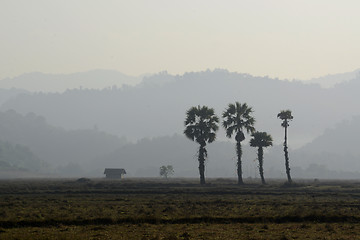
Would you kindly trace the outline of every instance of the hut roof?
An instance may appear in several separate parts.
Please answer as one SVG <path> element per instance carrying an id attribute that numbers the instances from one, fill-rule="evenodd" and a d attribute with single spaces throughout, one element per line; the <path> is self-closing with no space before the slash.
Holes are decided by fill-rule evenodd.
<path id="1" fill-rule="evenodd" d="M 105 168 L 104 174 L 126 174 L 126 173 L 125 169 L 121 168 Z"/>

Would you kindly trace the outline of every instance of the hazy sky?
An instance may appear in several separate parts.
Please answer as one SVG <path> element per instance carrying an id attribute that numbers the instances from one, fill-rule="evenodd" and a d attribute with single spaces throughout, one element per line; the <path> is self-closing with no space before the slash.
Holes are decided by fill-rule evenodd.
<path id="1" fill-rule="evenodd" d="M 217 68 L 263 76 L 306 79 L 332 73 L 352 71 L 360 67 L 360 1 L 355 0 L 190 0 L 32 0 L 0 0 L 0 79 L 34 71 L 50 73 L 67 73 L 99 69 L 114 69 L 130 75 L 139 75 L 145 73 L 154 73 L 165 70 L 173 74 Z"/>

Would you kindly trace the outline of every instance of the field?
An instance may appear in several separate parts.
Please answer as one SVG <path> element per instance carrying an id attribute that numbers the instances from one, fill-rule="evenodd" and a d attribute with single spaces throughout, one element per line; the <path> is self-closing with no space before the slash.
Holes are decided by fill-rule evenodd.
<path id="1" fill-rule="evenodd" d="M 200 186 L 197 179 L 125 179 L 120 181 L 100 179 L 66 179 L 58 180 L 45 179 L 41 180 L 0 180 L 0 239 L 165 239 L 170 240 L 185 239 L 356 239 L 360 234 L 360 181 L 298 181 L 292 186 L 286 186 L 280 181 L 269 181 L 268 185 L 262 186 L 256 180 L 239 187 L 234 179 L 208 179 L 206 186 Z"/>

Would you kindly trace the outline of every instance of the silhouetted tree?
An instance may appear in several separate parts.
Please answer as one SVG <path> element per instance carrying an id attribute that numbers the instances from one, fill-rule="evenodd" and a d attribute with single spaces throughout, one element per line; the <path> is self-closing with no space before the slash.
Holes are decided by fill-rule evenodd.
<path id="1" fill-rule="evenodd" d="M 231 138 L 233 134 L 235 134 L 237 158 L 237 164 L 238 184 L 243 184 L 242 173 L 242 161 L 241 163 L 242 151 L 241 143 L 245 138 L 244 131 L 251 133 L 255 131 L 254 124 L 256 119 L 251 115 L 253 112 L 252 108 L 247 105 L 246 103 L 242 104 L 238 102 L 234 104 L 229 104 L 227 108 L 223 113 L 222 118 L 223 116 L 223 127 L 226 129 L 226 137 Z"/>
<path id="2" fill-rule="evenodd" d="M 174 170 L 172 165 L 170 165 L 164 166 L 166 165 L 160 167 L 160 176 L 165 177 L 166 179 L 170 176 L 174 174 Z"/>
<path id="3" fill-rule="evenodd" d="M 205 168 L 205 159 L 207 156 L 207 151 L 205 148 L 206 144 L 213 142 L 216 138 L 216 132 L 218 129 L 219 118 L 214 114 L 214 109 L 205 106 L 201 107 L 199 106 L 197 107 L 193 107 L 188 110 L 186 114 L 185 127 L 184 133 L 190 140 L 195 141 L 200 145 L 198 157 L 199 165 L 200 180 L 200 184 L 205 184 L 205 174 L 204 176 Z"/>
<path id="4" fill-rule="evenodd" d="M 254 147 L 258 147 L 258 155 L 259 167 L 259 171 L 261 178 L 262 184 L 266 184 L 264 177 L 263 164 L 263 147 L 267 147 L 272 146 L 272 140 L 273 142 L 271 135 L 270 135 L 265 132 L 257 132 L 259 131 L 252 133 L 252 138 L 250 141 L 250 146 Z"/>
<path id="5" fill-rule="evenodd" d="M 283 121 L 281 125 L 285 130 L 284 145 L 283 143 L 284 149 L 285 159 L 286 175 L 287 173 L 288 182 L 291 183 L 292 181 L 290 173 L 289 160 L 287 142 L 287 128 L 289 125 L 289 120 L 290 122 L 293 118 L 293 117 L 290 110 L 283 110 L 276 116 L 279 118 Z"/>

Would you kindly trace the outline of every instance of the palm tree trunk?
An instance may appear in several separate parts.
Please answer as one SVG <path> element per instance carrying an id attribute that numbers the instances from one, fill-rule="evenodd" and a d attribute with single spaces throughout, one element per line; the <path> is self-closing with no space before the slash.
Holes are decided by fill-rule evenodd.
<path id="1" fill-rule="evenodd" d="M 205 146 L 201 145 L 200 146 L 198 159 L 199 163 L 199 168 L 200 180 L 200 184 L 203 185 L 205 184 L 205 153 L 206 149 L 205 151 Z"/>
<path id="2" fill-rule="evenodd" d="M 242 151 L 241 143 L 239 140 L 236 144 L 237 158 L 238 156 L 237 165 L 238 182 L 239 185 L 242 185 L 243 184 L 242 171 L 242 161 L 241 163 Z"/>
<path id="3" fill-rule="evenodd" d="M 264 177 L 263 166 L 263 149 L 264 148 L 260 147 L 258 149 L 258 155 L 259 167 L 259 171 L 261 178 L 262 184 L 266 184 Z"/>
<path id="4" fill-rule="evenodd" d="M 286 175 L 287 173 L 288 182 L 291 183 L 292 181 L 290 174 L 289 159 L 288 153 L 287 140 L 287 127 L 285 127 L 285 134 L 284 147 L 285 159 Z"/>

